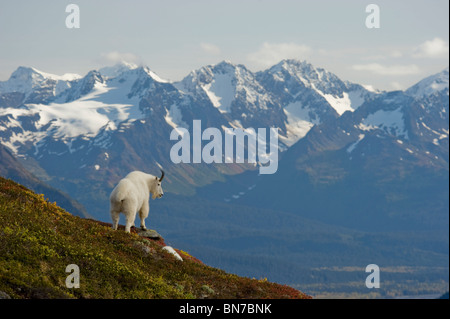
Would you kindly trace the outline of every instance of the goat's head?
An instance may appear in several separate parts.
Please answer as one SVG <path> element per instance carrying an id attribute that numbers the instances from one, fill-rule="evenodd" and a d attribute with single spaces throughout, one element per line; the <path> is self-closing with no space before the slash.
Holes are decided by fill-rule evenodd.
<path id="1" fill-rule="evenodd" d="M 153 199 L 160 198 L 164 195 L 164 193 L 161 184 L 164 177 L 164 172 L 165 171 L 161 170 L 161 176 L 160 178 L 156 177 L 155 178 L 153 181 L 151 190 L 152 196 Z"/>

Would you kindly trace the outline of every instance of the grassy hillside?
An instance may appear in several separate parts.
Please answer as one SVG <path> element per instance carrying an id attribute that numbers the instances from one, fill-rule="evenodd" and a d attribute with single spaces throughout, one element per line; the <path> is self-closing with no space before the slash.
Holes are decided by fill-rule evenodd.
<path id="1" fill-rule="evenodd" d="M 12 298 L 308 298 L 308 296 L 290 287 L 260 280 L 236 276 L 205 265 L 185 252 L 178 251 L 184 262 L 178 261 L 170 254 L 162 250 L 164 244 L 163 240 L 155 241 L 144 238 L 134 233 L 128 234 L 122 231 L 114 231 L 105 224 L 71 215 L 53 203 L 46 201 L 42 195 L 38 195 L 13 181 L 0 178 L 0 292 L 5 293 Z M 68 264 L 77 264 L 80 270 L 80 288 L 67 288 L 65 282 L 68 275 L 65 271 Z"/>

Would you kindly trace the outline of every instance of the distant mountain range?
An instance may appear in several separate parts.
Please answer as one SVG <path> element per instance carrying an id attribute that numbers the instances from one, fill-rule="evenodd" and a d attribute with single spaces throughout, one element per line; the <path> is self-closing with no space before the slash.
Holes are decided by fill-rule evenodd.
<path id="1" fill-rule="evenodd" d="M 329 147 L 336 148 L 347 146 L 348 157 L 356 160 L 359 148 L 364 147 L 372 135 L 395 137 L 395 148 L 405 150 L 411 156 L 431 165 L 448 165 L 448 112 L 448 99 L 448 69 L 424 80 L 404 92 L 373 92 L 360 85 L 343 81 L 328 71 L 297 60 L 285 60 L 265 71 L 254 73 L 242 65 L 235 65 L 226 61 L 193 71 L 180 82 L 171 83 L 162 79 L 148 68 L 126 63 L 91 71 L 83 77 L 73 74 L 57 76 L 26 67 L 19 67 L 6 82 L 0 82 L 0 141 L 34 174 L 51 185 L 69 192 L 91 210 L 94 216 L 103 219 L 107 216 L 103 208 L 101 213 L 95 205 L 99 199 L 105 200 L 109 189 L 130 170 L 158 171 L 158 165 L 168 170 L 166 189 L 179 194 L 194 194 L 194 188 L 220 180 L 226 175 L 239 173 L 252 168 L 247 165 L 173 165 L 168 156 L 173 142 L 169 140 L 170 132 L 175 126 L 191 129 L 193 119 L 200 119 L 206 127 L 240 127 L 247 128 L 278 127 L 280 132 L 280 150 L 285 151 L 305 136 L 315 126 L 315 131 L 326 129 L 338 144 Z M 86 181 L 97 191 L 93 199 L 86 190 Z M 438 98 L 442 109 L 438 115 L 431 109 Z"/>
<path id="2" fill-rule="evenodd" d="M 285 150 L 301 138 L 314 126 L 328 120 L 336 119 L 343 111 L 357 109 L 363 101 L 379 94 L 366 90 L 361 86 L 341 81 L 334 75 L 322 69 L 317 69 L 305 62 L 286 60 L 264 72 L 253 73 L 242 65 L 235 65 L 225 61 L 213 66 L 207 66 L 192 72 L 180 82 L 170 83 L 160 78 L 148 68 L 125 63 L 92 71 L 83 77 L 72 74 L 61 76 L 52 75 L 32 68 L 20 67 L 13 73 L 8 81 L 0 82 L 0 140 L 23 164 L 40 178 L 54 186 L 69 192 L 91 210 L 94 216 L 105 219 L 105 213 L 92 208 L 98 201 L 98 196 L 105 200 L 107 193 L 104 187 L 111 188 L 115 182 L 129 171 L 137 168 L 148 171 L 155 171 L 161 165 L 173 173 L 168 176 L 166 188 L 176 193 L 194 194 L 192 187 L 205 185 L 215 180 L 223 180 L 223 174 L 235 174 L 249 169 L 248 165 L 200 165 L 200 169 L 173 165 L 168 157 L 171 142 L 169 136 L 172 129 L 179 126 L 190 128 L 193 119 L 200 119 L 207 127 L 280 127 L 280 149 Z M 84 185 L 79 185 L 79 181 L 88 181 L 101 193 L 95 192 L 95 198 L 90 198 Z"/>
<path id="3" fill-rule="evenodd" d="M 345 113 L 338 118 L 315 126 L 300 140 L 286 151 L 281 161 L 279 171 L 272 176 L 260 176 L 248 174 L 230 179 L 228 184 L 205 188 L 202 192 L 212 198 L 248 205 L 290 211 L 305 217 L 357 229 L 374 230 L 448 229 L 448 179 L 449 157 L 448 131 L 449 119 L 448 69 L 418 83 L 405 92 L 400 91 L 378 94 L 366 101 L 355 111 Z"/>
<path id="4" fill-rule="evenodd" d="M 100 220 L 109 221 L 108 196 L 119 179 L 135 169 L 157 174 L 161 166 L 167 172 L 163 188 L 168 196 L 151 204 L 150 219 L 176 240 L 179 248 L 184 243 L 204 261 L 250 276 L 254 270 L 263 275 L 268 270 L 255 262 L 260 256 L 270 266 L 288 260 L 284 268 L 274 267 L 275 280 L 290 282 L 312 279 L 301 276 L 302 272 L 313 264 L 360 265 L 370 259 L 370 251 L 378 250 L 377 256 L 387 264 L 443 265 L 448 268 L 449 83 L 448 68 L 421 81 L 405 91 L 381 92 L 339 79 L 336 75 L 303 61 L 284 60 L 269 69 L 255 73 L 242 66 L 225 61 L 193 71 L 177 83 L 162 79 L 148 68 L 127 63 L 91 71 L 85 76 L 70 74 L 57 76 L 26 67 L 19 67 L 8 80 L 0 83 L 0 142 L 22 170 L 26 170 L 45 183 L 68 194 L 83 205 L 89 214 Z M 173 143 L 169 138 L 172 129 L 182 127 L 191 131 L 193 120 L 201 120 L 204 127 L 228 128 L 279 128 L 280 159 L 277 174 L 260 176 L 253 164 L 173 164 L 168 156 Z M 264 236 L 292 249 L 279 251 L 280 246 L 270 244 Z M 262 235 L 255 225 L 259 225 L 273 235 Z M 249 243 L 243 251 L 238 246 L 245 238 Z M 373 232 L 383 232 L 384 240 L 377 240 Z M 222 239 L 228 236 L 234 239 L 225 244 Z M 302 236 L 295 235 L 295 229 L 303 232 Z M 305 256 L 316 256 L 308 262 Z"/>

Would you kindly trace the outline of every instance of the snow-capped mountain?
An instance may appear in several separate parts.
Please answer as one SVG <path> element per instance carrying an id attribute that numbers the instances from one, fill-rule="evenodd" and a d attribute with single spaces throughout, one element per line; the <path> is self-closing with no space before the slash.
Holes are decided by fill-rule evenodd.
<path id="1" fill-rule="evenodd" d="M 424 162 L 431 164 L 437 162 L 448 161 L 448 149 L 445 152 L 445 147 L 438 147 L 441 143 L 448 148 L 449 127 L 448 72 L 448 68 L 421 81 L 405 91 L 390 92 L 380 95 L 376 98 L 366 103 L 364 109 L 357 113 L 358 117 L 352 119 L 354 128 L 358 130 L 358 136 L 362 136 L 366 133 L 371 133 L 384 138 L 394 138 L 396 146 L 402 148 L 409 156 L 418 157 L 425 156 Z"/>
<path id="2" fill-rule="evenodd" d="M 311 143 L 305 154 L 328 149 L 343 149 L 348 159 L 355 160 L 357 154 L 368 153 L 363 149 L 372 136 L 396 141 L 396 146 L 425 156 L 421 160 L 436 163 L 446 157 L 442 147 L 448 143 L 448 70 L 417 84 L 420 90 L 413 87 L 406 92 L 372 92 L 359 85 L 340 80 L 336 75 L 307 63 L 294 60 L 285 60 L 267 70 L 255 74 L 242 65 L 235 65 L 226 61 L 194 70 L 180 82 L 172 83 L 161 78 L 147 67 L 124 63 L 91 71 L 83 77 L 74 75 L 55 76 L 30 68 L 19 67 L 8 81 L 0 82 L 0 141 L 31 170 L 54 186 L 81 196 L 86 206 L 93 205 L 92 214 L 101 214 L 101 203 L 91 195 L 84 198 L 85 186 L 77 185 L 80 179 L 91 182 L 90 187 L 104 195 L 117 179 L 133 169 L 152 171 L 161 167 L 173 169 L 166 182 L 169 190 L 182 193 L 193 186 L 197 187 L 222 179 L 224 174 L 238 174 L 250 168 L 243 165 L 173 165 L 168 154 L 173 143 L 169 138 L 171 130 L 180 126 L 190 130 L 194 119 L 201 119 L 203 127 L 279 128 L 280 151 L 295 154 L 298 142 Z M 425 144 L 438 149 L 423 149 Z"/>
<path id="3" fill-rule="evenodd" d="M 214 107 L 224 114 L 232 114 L 243 119 L 256 116 L 255 111 L 260 111 L 275 107 L 271 97 L 256 79 L 255 75 L 243 65 L 234 65 L 226 60 L 218 64 L 204 67 L 198 70 L 193 71 L 176 86 L 185 92 L 203 99 L 208 99 Z"/>
<path id="4" fill-rule="evenodd" d="M 376 95 L 361 86 L 347 82 L 343 82 L 335 75 L 322 69 L 316 69 L 310 63 L 293 60 L 284 60 L 275 66 L 263 72 L 253 73 L 242 65 L 235 65 L 226 61 L 193 71 L 180 82 L 174 84 L 178 89 L 204 104 L 211 105 L 216 108 L 232 127 L 279 127 L 281 142 L 285 145 L 284 149 L 292 145 L 305 135 L 314 126 L 325 120 L 337 118 L 347 110 L 352 111 L 358 107 L 365 101 Z"/>
<path id="5" fill-rule="evenodd" d="M 421 81 L 404 92 L 398 91 L 379 94 L 363 103 L 360 107 L 352 113 L 346 113 L 335 121 L 315 127 L 303 143 L 308 145 L 310 151 L 318 151 L 345 150 L 346 158 L 351 161 L 357 158 L 386 166 L 388 159 L 394 163 L 408 162 L 413 165 L 443 169 L 448 168 L 449 114 L 448 83 L 448 69 Z M 299 156 L 302 151 L 291 150 Z M 387 156 L 383 161 L 380 156 Z M 305 154 L 301 156 L 309 156 Z"/>
<path id="6" fill-rule="evenodd" d="M 2 142 L 17 154 L 23 155 L 28 152 L 18 150 L 31 142 L 37 147 L 32 151 L 35 156 L 45 149 L 50 152 L 57 152 L 44 146 L 43 140 L 63 141 L 67 146 L 67 151 L 73 152 L 73 139 L 93 139 L 102 129 L 117 130 L 120 122 L 133 122 L 156 112 L 171 127 L 182 126 L 187 128 L 194 118 L 201 119 L 216 127 L 279 127 L 283 151 L 305 135 L 311 127 L 327 119 L 338 117 L 344 109 L 355 110 L 363 100 L 372 97 L 372 93 L 357 85 L 342 82 L 334 75 L 304 62 L 286 60 L 265 72 L 254 74 L 243 66 L 225 62 L 195 70 L 177 84 L 162 79 L 148 68 L 122 62 L 114 66 L 91 71 L 84 77 L 73 75 L 55 76 L 30 68 L 19 67 L 8 81 L 0 82 L 0 99 L 2 107 Z M 22 128 L 22 121 L 27 123 L 28 129 Z M 64 152 L 58 144 L 58 153 Z M 30 120 L 24 121 L 24 116 Z"/>
<path id="7" fill-rule="evenodd" d="M 325 121 L 335 119 L 347 111 L 353 112 L 364 102 L 373 98 L 376 94 L 359 85 L 342 81 L 335 75 L 321 68 L 316 68 L 305 61 L 289 60 L 284 60 L 265 71 L 258 73 L 257 78 L 272 95 L 276 97 L 276 103 L 282 105 L 283 111 L 286 116 L 286 135 L 281 137 L 282 141 L 290 146 L 306 135 L 312 127 Z"/>
<path id="8" fill-rule="evenodd" d="M 2 142 L 18 155 L 29 155 L 30 149 L 19 150 L 31 142 L 36 149 L 32 151 L 35 156 L 41 156 L 41 151 L 45 150 L 52 152 L 51 145 L 45 145 L 51 140 L 64 142 L 69 152 L 74 152 L 72 143 L 74 139 L 90 139 L 95 137 L 102 128 L 117 129 L 120 123 L 139 119 L 144 116 L 138 105 L 155 79 L 154 73 L 145 67 L 135 67 L 130 65 L 129 69 L 120 64 L 116 70 L 122 71 L 114 78 L 104 78 L 99 71 L 90 71 L 85 77 L 72 77 L 70 81 L 65 79 L 69 76 L 59 77 L 42 73 L 30 68 L 25 69 L 21 67 L 15 71 L 9 80 L 0 84 L 2 96 L 19 93 L 24 95 L 23 104 L 18 108 L 14 105 L 9 106 L 5 101 L 0 113 L 2 126 Z M 58 144 L 59 153 L 64 152 Z M 64 83 L 65 90 L 60 89 Z"/>
<path id="9" fill-rule="evenodd" d="M 442 92 L 448 95 L 449 85 L 449 68 L 447 67 L 446 69 L 438 73 L 428 77 L 406 90 L 407 94 L 417 98 L 420 98 L 431 95 L 437 92 Z"/>
<path id="10" fill-rule="evenodd" d="M 441 83 L 448 83 L 448 69 L 420 82 L 404 92 L 400 91 L 380 93 L 367 100 L 352 112 L 346 112 L 334 120 L 313 126 L 306 135 L 286 151 L 281 160 L 276 174 L 262 177 L 252 173 L 231 177 L 224 183 L 218 183 L 200 190 L 206 197 L 233 203 L 288 211 L 297 215 L 343 226 L 367 230 L 380 230 L 393 229 L 397 230 L 435 228 L 448 229 L 448 178 L 449 156 L 449 104 L 448 89 Z M 289 185 L 289 187 L 276 187 L 272 185 Z M 417 91 L 418 86 L 421 92 L 416 95 Z"/>
<path id="11" fill-rule="evenodd" d="M 364 102 L 362 106 L 352 113 L 346 114 L 327 126 L 317 126 L 314 131 L 319 134 L 324 130 L 330 131 L 337 135 L 333 139 L 334 149 L 346 146 L 348 154 L 354 153 L 358 148 L 363 148 L 365 137 L 371 136 L 376 140 L 392 141 L 393 145 L 403 150 L 405 154 L 416 159 L 424 156 L 422 164 L 427 163 L 433 165 L 445 158 L 448 166 L 448 149 L 439 146 L 448 145 L 449 131 L 448 69 L 421 81 L 404 92 L 400 91 L 382 93 L 372 97 Z M 409 156 L 403 157 L 400 156 L 396 159 L 403 160 Z M 349 138 L 353 143 L 348 144 Z M 366 154 L 363 149 L 361 153 Z"/>
<path id="12" fill-rule="evenodd" d="M 359 85 L 348 82 L 344 82 L 335 75 L 321 68 L 316 68 L 305 61 L 289 60 L 285 60 L 258 75 L 260 79 L 266 83 L 268 89 L 274 91 L 279 95 L 285 98 L 296 98 L 304 93 L 305 89 L 309 89 L 315 92 L 326 100 L 333 109 L 340 115 L 347 111 L 354 112 L 360 105 L 374 94 L 363 87 Z"/>
<path id="13" fill-rule="evenodd" d="M 66 84 L 70 82 L 81 78 L 81 76 L 77 74 L 65 74 L 61 76 L 56 75 L 43 72 L 31 67 L 26 67 L 21 66 L 17 70 L 13 72 L 8 80 L 4 82 L 0 82 L 0 93 L 18 92 L 23 93 L 26 95 L 37 89 L 41 89 L 45 87 L 55 87 L 55 95 L 63 91 L 67 88 Z"/>
<path id="14" fill-rule="evenodd" d="M 71 82 L 82 77 L 76 74 L 66 74 L 62 76 L 58 76 L 40 71 L 34 68 L 26 67 L 20 67 L 15 71 L 13 72 L 8 80 L 4 82 L 0 82 L 0 95 L 14 94 L 19 96 L 19 103 L 26 103 L 45 102 L 49 101 L 57 95 L 71 87 Z"/>
<path id="15" fill-rule="evenodd" d="M 107 66 L 99 69 L 98 71 L 104 79 L 114 78 L 121 75 L 121 74 L 134 69 L 138 68 L 138 65 L 131 63 L 123 61 L 120 62 L 112 66 Z"/>

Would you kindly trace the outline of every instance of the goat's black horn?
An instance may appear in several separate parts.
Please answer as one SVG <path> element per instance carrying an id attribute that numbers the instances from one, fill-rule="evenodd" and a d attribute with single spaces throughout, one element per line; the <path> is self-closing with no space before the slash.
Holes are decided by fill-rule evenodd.
<path id="1" fill-rule="evenodd" d="M 165 174 L 163 170 L 161 168 L 161 172 L 162 174 L 159 180 L 161 183 L 162 179 L 163 181 L 164 175 Z"/>

